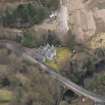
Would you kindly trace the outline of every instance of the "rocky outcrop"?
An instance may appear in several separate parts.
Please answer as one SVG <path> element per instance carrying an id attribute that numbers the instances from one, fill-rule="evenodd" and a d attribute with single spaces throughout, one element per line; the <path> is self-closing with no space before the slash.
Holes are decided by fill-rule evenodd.
<path id="1" fill-rule="evenodd" d="M 82 0 L 78 0 L 74 1 L 76 0 L 71 0 L 70 6 L 69 8 L 71 20 L 70 18 L 70 24 L 73 26 L 71 26 L 73 34 L 75 35 L 76 41 L 80 43 L 83 42 L 93 35 L 95 34 L 96 28 L 95 19 L 94 21 L 93 12 L 91 10 L 87 9 L 86 5 L 84 4 Z"/>
<path id="2" fill-rule="evenodd" d="M 101 9 L 95 8 L 94 11 L 94 15 L 96 22 L 97 30 L 98 34 L 100 32 L 105 32 L 105 9 Z"/>
<path id="3" fill-rule="evenodd" d="M 70 26 L 72 32 L 75 36 L 75 38 L 76 42 L 81 43 L 85 42 L 86 41 L 96 33 L 105 32 L 105 9 L 96 9 L 97 6 L 97 8 L 100 7 L 98 6 L 103 4 L 104 6 L 105 0 L 77 0 L 65 0 L 64 5 L 60 6 L 63 8 L 61 8 L 62 12 L 63 15 L 60 15 L 60 16 L 62 20 L 65 19 L 66 21 L 64 22 L 60 21 L 60 22 L 64 23 L 58 26 L 61 26 L 61 32 L 60 36 L 61 35 L 63 34 L 65 37 L 61 38 L 64 40 L 64 38 L 66 38 L 66 34 L 66 33 L 68 29 L 67 25 L 69 25 L 69 28 Z M 67 12 L 63 13 L 65 7 L 64 6 L 65 4 L 67 8 L 68 7 L 67 9 L 66 7 L 66 11 Z M 66 18 L 63 17 L 65 16 Z M 65 23 L 67 24 L 64 24 Z M 65 33 L 65 35 L 64 34 Z"/>

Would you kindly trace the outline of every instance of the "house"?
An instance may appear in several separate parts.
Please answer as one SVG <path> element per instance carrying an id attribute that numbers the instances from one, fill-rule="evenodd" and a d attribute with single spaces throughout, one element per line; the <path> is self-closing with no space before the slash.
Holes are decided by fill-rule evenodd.
<path id="1" fill-rule="evenodd" d="M 53 58 L 56 57 L 56 50 L 54 46 L 52 45 L 51 47 L 48 43 L 47 45 L 39 49 L 39 52 L 38 52 L 40 56 L 39 58 L 41 58 L 39 59 L 43 61 L 41 62 L 45 62 L 46 59 L 51 60 L 55 59 Z"/>
<path id="2" fill-rule="evenodd" d="M 51 46 L 47 51 L 45 55 L 45 57 L 49 60 L 53 60 L 56 55 L 56 50 L 54 46 Z"/>

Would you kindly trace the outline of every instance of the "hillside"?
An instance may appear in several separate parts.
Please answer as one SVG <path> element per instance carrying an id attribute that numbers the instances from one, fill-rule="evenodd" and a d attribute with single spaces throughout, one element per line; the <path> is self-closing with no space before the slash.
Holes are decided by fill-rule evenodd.
<path id="1" fill-rule="evenodd" d="M 105 95 L 105 62 L 105 0 L 44 0 L 0 0 L 0 41 L 2 40 L 13 41 L 20 44 L 29 54 L 33 52 L 33 57 L 35 57 L 38 61 L 40 57 L 47 56 L 44 61 L 41 60 L 40 62 L 44 64 L 49 68 L 54 69 L 54 72 L 62 76 L 75 83 L 83 88 L 100 95 Z M 78 93 L 78 95 L 73 89 L 73 87 L 69 89 L 69 88 L 60 82 L 51 78 L 51 77 L 45 74 L 40 69 L 37 65 L 32 64 L 28 61 L 26 61 L 21 58 L 21 54 L 16 55 L 12 52 L 4 48 L 0 48 L 0 105 L 92 105 L 96 103 L 86 97 L 82 96 Z M 45 49 L 48 44 L 51 48 L 53 45 L 53 49 Z M 43 52 L 47 52 L 48 55 L 45 56 Z M 36 52 L 39 54 L 37 56 Z M 52 58 L 52 60 L 47 58 Z M 54 51 L 55 53 L 53 57 Z"/>

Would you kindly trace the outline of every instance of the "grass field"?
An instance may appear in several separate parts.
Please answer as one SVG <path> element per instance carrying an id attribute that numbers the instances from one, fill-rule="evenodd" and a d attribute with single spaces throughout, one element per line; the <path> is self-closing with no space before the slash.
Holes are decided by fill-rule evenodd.
<path id="1" fill-rule="evenodd" d="M 8 105 L 8 104 L 13 98 L 13 93 L 11 91 L 4 89 L 0 89 L 0 105 Z"/>

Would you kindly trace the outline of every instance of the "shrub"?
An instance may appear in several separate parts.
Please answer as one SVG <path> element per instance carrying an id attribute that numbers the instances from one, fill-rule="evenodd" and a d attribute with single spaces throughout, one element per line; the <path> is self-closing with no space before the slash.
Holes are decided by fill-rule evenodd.
<path id="1" fill-rule="evenodd" d="M 21 39 L 21 43 L 23 46 L 31 48 L 36 47 L 36 48 L 44 45 L 47 43 L 46 40 L 47 39 L 43 39 L 46 37 L 43 37 L 43 34 L 40 38 L 38 35 L 34 35 L 38 33 L 33 32 L 29 30 L 30 31 L 26 31 L 25 30 L 24 35 Z M 33 33 L 34 33 L 34 34 L 33 35 Z"/>
<path id="2" fill-rule="evenodd" d="M 38 24 L 42 22 L 48 15 L 48 9 L 46 7 L 34 5 L 29 3 L 30 4 L 24 4 L 24 5 L 22 4 L 20 5 L 15 9 L 11 11 L 7 10 L 5 11 L 5 15 L 2 16 L 3 24 L 5 26 L 15 27 L 19 28 L 24 27 L 28 27 L 34 24 Z"/>
<path id="3" fill-rule="evenodd" d="M 21 41 L 22 45 L 26 47 L 32 47 L 30 48 L 35 47 L 35 41 L 33 39 L 31 34 L 29 33 L 25 33 L 25 34 Z"/>
<path id="4" fill-rule="evenodd" d="M 105 73 L 100 73 L 102 74 L 98 74 L 95 76 L 94 77 L 89 83 L 89 86 L 85 87 L 88 89 L 92 91 L 93 91 L 98 94 L 105 95 Z M 95 90 L 97 91 L 94 91 Z"/>
<path id="5" fill-rule="evenodd" d="M 48 9 L 53 10 L 57 9 L 59 4 L 59 0 L 40 0 L 43 6 L 47 7 Z"/>

